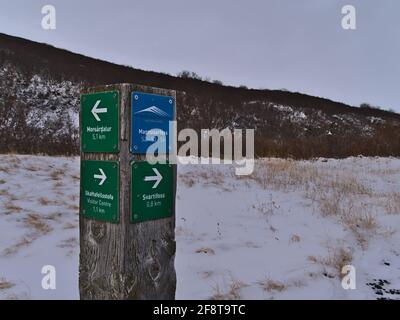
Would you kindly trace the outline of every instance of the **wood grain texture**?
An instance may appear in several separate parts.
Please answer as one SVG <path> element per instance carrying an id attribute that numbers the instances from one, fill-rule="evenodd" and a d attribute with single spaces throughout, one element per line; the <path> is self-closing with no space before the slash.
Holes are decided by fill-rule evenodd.
<path id="1" fill-rule="evenodd" d="M 80 216 L 80 250 L 79 287 L 81 299 L 174 299 L 176 288 L 176 275 L 174 265 L 176 248 L 175 237 L 175 213 L 172 217 L 134 224 L 130 223 L 130 191 L 131 186 L 130 163 L 134 160 L 144 160 L 143 156 L 132 155 L 129 151 L 130 142 L 131 102 L 131 91 L 138 91 L 176 97 L 175 91 L 129 84 L 117 84 L 86 89 L 83 93 L 91 93 L 105 91 L 118 90 L 120 94 L 120 154 L 92 153 L 81 153 L 81 160 L 115 160 L 120 162 L 120 222 L 115 224 L 88 219 Z M 176 181 L 177 174 L 175 165 L 173 196 L 175 209 Z"/>

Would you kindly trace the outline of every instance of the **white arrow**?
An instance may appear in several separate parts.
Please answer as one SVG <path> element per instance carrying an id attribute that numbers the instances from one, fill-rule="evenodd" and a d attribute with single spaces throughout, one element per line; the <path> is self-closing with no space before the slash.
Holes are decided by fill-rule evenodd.
<path id="1" fill-rule="evenodd" d="M 152 168 L 154 172 L 157 175 L 153 176 L 146 176 L 144 179 L 144 181 L 156 181 L 154 185 L 152 187 L 153 189 L 157 187 L 161 181 L 163 177 L 162 176 L 156 168 Z"/>
<path id="2" fill-rule="evenodd" d="M 103 184 L 107 178 L 107 177 L 104 172 L 100 167 L 99 169 L 100 173 L 102 174 L 98 175 L 100 174 L 94 174 L 94 178 L 97 179 L 101 179 L 101 181 L 99 183 L 100 186 L 103 185 Z"/>
<path id="3" fill-rule="evenodd" d="M 91 112 L 96 120 L 99 121 L 101 121 L 100 116 L 99 118 L 98 113 L 107 113 L 107 108 L 98 108 L 98 107 L 101 102 L 101 100 L 97 100 L 95 104 L 91 110 Z"/>

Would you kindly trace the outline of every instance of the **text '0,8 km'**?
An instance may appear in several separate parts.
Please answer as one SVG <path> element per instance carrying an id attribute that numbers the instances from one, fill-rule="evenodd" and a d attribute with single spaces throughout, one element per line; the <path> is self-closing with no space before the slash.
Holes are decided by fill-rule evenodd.
<path id="1" fill-rule="evenodd" d="M 131 222 L 139 222 L 159 219 L 169 217 L 174 214 L 174 183 L 173 179 L 175 166 L 171 164 L 162 164 L 158 163 L 153 165 L 145 161 L 134 161 L 131 165 L 131 179 L 132 183 L 131 194 Z"/>
<path id="2" fill-rule="evenodd" d="M 103 92 L 81 95 L 81 148 L 83 152 L 100 152 L 115 153 L 119 152 L 119 95 L 118 91 L 111 91 L 107 92 Z"/>
<path id="3" fill-rule="evenodd" d="M 119 165 L 117 161 L 103 161 L 83 160 L 81 163 L 81 190 L 80 188 L 81 213 L 84 217 L 104 221 L 115 223 L 119 222 Z"/>

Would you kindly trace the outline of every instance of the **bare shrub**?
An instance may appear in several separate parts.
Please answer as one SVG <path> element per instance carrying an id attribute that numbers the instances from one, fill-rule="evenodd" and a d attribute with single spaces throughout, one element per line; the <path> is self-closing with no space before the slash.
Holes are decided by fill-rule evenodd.
<path id="1" fill-rule="evenodd" d="M 339 248 L 330 253 L 328 257 L 318 260 L 317 261 L 323 265 L 334 270 L 336 275 L 341 277 L 341 273 L 343 266 L 351 264 L 352 259 L 352 255 L 350 251 L 343 248 Z"/>

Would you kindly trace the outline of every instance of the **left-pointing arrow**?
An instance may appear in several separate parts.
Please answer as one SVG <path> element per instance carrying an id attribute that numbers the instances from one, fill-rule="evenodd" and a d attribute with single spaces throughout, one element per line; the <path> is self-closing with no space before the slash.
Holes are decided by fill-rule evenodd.
<path id="1" fill-rule="evenodd" d="M 94 174 L 94 178 L 96 179 L 100 179 L 99 185 L 101 186 L 106 181 L 107 177 L 104 172 L 101 168 L 99 168 L 100 174 Z"/>
<path id="2" fill-rule="evenodd" d="M 91 112 L 96 120 L 97 121 L 101 121 L 100 117 L 97 115 L 100 113 L 107 113 L 107 108 L 98 108 L 98 107 L 101 102 L 101 100 L 97 100 L 95 104 L 91 110 Z"/>

